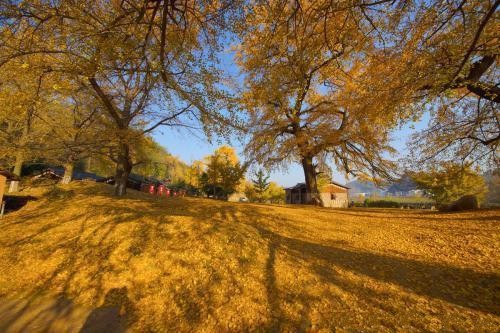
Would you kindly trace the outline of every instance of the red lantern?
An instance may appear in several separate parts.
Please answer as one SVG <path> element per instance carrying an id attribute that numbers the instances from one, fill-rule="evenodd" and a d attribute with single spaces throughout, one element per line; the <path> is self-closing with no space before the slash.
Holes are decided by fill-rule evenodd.
<path id="1" fill-rule="evenodd" d="M 154 194 L 155 192 L 155 188 L 154 184 L 150 184 L 149 187 L 149 192 L 150 194 Z"/>
<path id="2" fill-rule="evenodd" d="M 162 195 L 163 195 L 165 187 L 163 184 L 160 184 L 157 189 L 157 195 L 161 196 Z"/>
<path id="3" fill-rule="evenodd" d="M 165 194 L 167 197 L 170 196 L 170 189 L 167 188 L 165 192 Z"/>

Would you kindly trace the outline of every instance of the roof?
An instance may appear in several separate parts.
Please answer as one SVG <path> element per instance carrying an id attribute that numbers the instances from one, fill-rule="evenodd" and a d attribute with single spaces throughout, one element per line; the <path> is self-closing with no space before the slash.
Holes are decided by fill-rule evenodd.
<path id="1" fill-rule="evenodd" d="M 137 184 L 153 184 L 156 186 L 160 184 L 167 185 L 164 181 L 159 180 L 153 177 L 146 177 L 138 174 L 132 173 L 131 172 L 128 176 L 128 181 Z M 111 177 L 101 178 L 103 179 L 97 181 L 101 182 L 105 182 L 107 183 L 111 182 L 115 182 L 114 181 L 115 176 L 109 176 Z"/>
<path id="2" fill-rule="evenodd" d="M 329 184 L 338 186 L 346 189 L 350 189 L 350 188 L 346 186 L 336 182 L 331 181 Z"/>
<path id="3" fill-rule="evenodd" d="M 58 178 L 62 178 L 64 174 L 65 170 L 64 168 L 60 167 L 52 167 L 44 169 L 37 175 L 33 177 L 36 179 L 37 178 L 50 176 L 53 177 Z M 72 177 L 73 180 L 87 180 L 91 179 L 97 181 L 103 180 L 104 178 L 97 175 L 93 173 L 86 172 L 82 172 L 74 171 Z"/>
<path id="4" fill-rule="evenodd" d="M 285 188 L 285 190 L 289 190 L 298 189 L 302 187 L 305 187 L 306 184 L 304 183 L 297 183 L 295 186 L 287 188 Z"/>
<path id="5" fill-rule="evenodd" d="M 306 184 L 304 183 L 297 183 L 295 186 L 287 188 L 284 189 L 287 190 L 292 190 L 301 188 L 305 188 L 306 186 Z M 333 185 L 347 189 L 351 189 L 350 188 L 344 185 L 331 181 L 328 185 Z"/>
<path id="6" fill-rule="evenodd" d="M 17 176 L 7 170 L 0 170 L 0 175 L 4 176 L 5 177 L 9 180 L 17 180 L 18 178 Z"/>

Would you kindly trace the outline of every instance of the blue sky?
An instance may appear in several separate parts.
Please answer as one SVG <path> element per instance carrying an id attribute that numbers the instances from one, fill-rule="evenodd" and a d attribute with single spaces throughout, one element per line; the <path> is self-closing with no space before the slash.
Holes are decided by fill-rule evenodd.
<path id="1" fill-rule="evenodd" d="M 187 163 L 190 163 L 195 160 L 200 159 L 212 153 L 219 145 L 218 143 L 209 144 L 200 132 L 195 135 L 188 130 L 180 130 L 169 128 L 163 128 L 154 134 L 155 139 L 171 153 Z M 270 179 L 285 187 L 294 185 L 298 182 L 304 182 L 304 177 L 302 167 L 297 163 L 293 163 L 288 166 L 287 170 L 272 171 Z M 412 132 L 423 129 L 427 124 L 428 118 L 426 115 L 421 121 L 413 124 L 414 129 L 411 128 L 409 124 L 398 130 L 393 133 L 393 145 L 399 152 L 401 156 L 405 155 L 407 141 Z M 244 158 L 242 152 L 244 147 L 236 141 L 230 143 L 236 149 L 242 161 Z M 340 182 L 344 183 L 348 181 L 345 177 L 338 172 L 334 170 L 334 180 Z"/>
<path id="2" fill-rule="evenodd" d="M 219 143 L 215 142 L 211 144 L 207 141 L 203 134 L 198 132 L 196 133 L 181 128 L 177 129 L 168 127 L 166 128 L 161 128 L 153 134 L 154 138 L 172 154 L 189 164 L 195 160 L 199 160 L 210 154 L 223 143 Z M 299 182 L 304 182 L 304 176 L 301 165 L 297 163 L 292 163 L 284 170 L 280 170 L 271 172 L 270 179 L 285 187 L 292 186 Z M 425 128 L 429 120 L 429 116 L 424 116 L 419 122 L 407 125 L 393 133 L 393 138 L 392 145 L 400 152 L 400 156 L 405 156 L 406 144 L 412 132 Z M 242 77 L 237 66 L 234 63 L 234 55 L 229 49 L 229 41 L 226 50 L 220 54 L 220 63 L 219 68 L 223 69 L 230 76 L 241 83 Z M 243 151 L 244 147 L 236 139 L 231 142 L 225 143 L 235 147 L 241 160 L 244 160 Z M 352 179 L 347 180 L 344 175 L 334 170 L 334 180 L 338 182 L 344 183 Z M 247 174 L 247 178 L 251 178 L 251 174 Z"/>

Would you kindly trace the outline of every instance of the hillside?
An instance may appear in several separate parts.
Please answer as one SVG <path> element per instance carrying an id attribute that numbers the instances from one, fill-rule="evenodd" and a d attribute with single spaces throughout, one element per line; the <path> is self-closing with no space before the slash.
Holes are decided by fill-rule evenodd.
<path id="1" fill-rule="evenodd" d="M 318 332 L 341 331 L 432 331 L 492 332 L 500 327 L 500 303 L 498 298 L 500 257 L 500 212 L 496 210 L 456 214 L 393 210 L 360 209 L 338 210 L 222 202 L 195 198 L 158 199 L 132 190 L 125 198 L 116 199 L 110 196 L 111 188 L 104 184 L 77 183 L 43 194 L 38 190 L 39 199 L 0 220 L 0 331 L 12 332 L 121 330 L 127 327 L 133 332 L 156 331 L 313 331 Z"/>
<path id="2" fill-rule="evenodd" d="M 406 172 L 403 176 L 396 181 L 395 181 L 387 187 L 387 192 L 391 193 L 406 192 L 407 192 L 418 189 L 413 179 Z"/>
<path id="3" fill-rule="evenodd" d="M 380 192 L 383 190 L 379 188 L 372 182 L 366 181 L 352 180 L 354 181 L 347 182 L 346 185 L 350 189 L 350 193 L 370 193 L 368 194 Z"/>
<path id="4" fill-rule="evenodd" d="M 350 189 L 350 193 L 362 193 L 375 194 L 384 192 L 395 193 L 402 192 L 406 192 L 417 189 L 417 188 L 413 180 L 406 174 L 399 179 L 387 184 L 382 187 L 377 187 L 374 182 L 355 180 L 351 181 L 346 184 Z"/>

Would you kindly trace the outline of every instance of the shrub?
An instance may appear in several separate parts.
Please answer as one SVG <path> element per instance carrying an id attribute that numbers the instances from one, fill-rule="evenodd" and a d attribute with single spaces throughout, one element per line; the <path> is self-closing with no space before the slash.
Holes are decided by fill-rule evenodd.
<path id="1" fill-rule="evenodd" d="M 440 207 L 440 210 L 445 211 L 457 211 L 472 210 L 479 209 L 479 205 L 478 201 L 476 197 L 472 195 L 466 195 L 457 200 L 451 204 Z"/>
<path id="2" fill-rule="evenodd" d="M 445 163 L 425 172 L 415 172 L 412 176 L 418 188 L 424 190 L 426 194 L 436 201 L 440 205 L 450 204 L 466 195 L 472 195 L 476 197 L 479 203 L 483 201 L 488 189 L 483 177 L 469 165 L 463 166 L 459 164 L 449 163 Z"/>
<path id="3" fill-rule="evenodd" d="M 365 207 L 370 207 L 389 208 L 399 208 L 403 205 L 400 203 L 395 201 L 385 200 L 374 200 L 366 199 L 364 203 L 365 205 Z"/>

